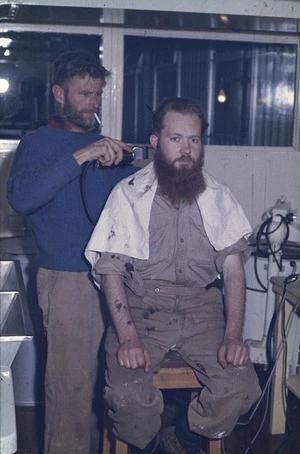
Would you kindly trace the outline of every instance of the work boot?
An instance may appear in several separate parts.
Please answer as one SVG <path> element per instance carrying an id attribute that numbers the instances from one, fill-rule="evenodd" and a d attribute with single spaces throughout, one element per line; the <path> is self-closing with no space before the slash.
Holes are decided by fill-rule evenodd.
<path id="1" fill-rule="evenodd" d="M 175 426 L 171 426 L 164 429 L 160 432 L 159 446 L 163 449 L 165 453 L 172 454 L 191 454 L 191 451 L 186 450 L 177 439 L 175 431 Z M 205 452 L 201 449 L 200 449 L 196 451 L 192 451 L 196 454 L 205 454 Z"/>
<path id="2" fill-rule="evenodd" d="M 132 445 L 129 445 L 128 454 L 154 454 L 159 442 L 159 438 L 157 434 L 144 449 L 140 449 Z"/>

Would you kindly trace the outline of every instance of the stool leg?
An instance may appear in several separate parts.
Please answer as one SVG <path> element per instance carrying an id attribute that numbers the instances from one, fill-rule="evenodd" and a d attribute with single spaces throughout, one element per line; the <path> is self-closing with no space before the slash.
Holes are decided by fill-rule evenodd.
<path id="1" fill-rule="evenodd" d="M 103 431 L 102 450 L 102 454 L 114 454 L 116 451 L 116 445 L 115 447 L 116 442 L 115 438 L 112 433 L 111 426 L 111 422 L 108 417 L 107 411 L 107 407 L 108 406 L 104 405 L 103 426 Z"/>
<path id="2" fill-rule="evenodd" d="M 109 439 L 109 437 L 107 427 L 104 427 L 103 436 L 103 444 L 102 448 L 103 450 L 103 454 L 111 454 L 111 443 Z"/>
<path id="3" fill-rule="evenodd" d="M 128 452 L 128 445 L 125 443 L 117 439 L 114 439 L 111 443 L 109 436 L 107 428 L 104 428 L 103 437 L 103 449 L 102 454 L 127 454 Z"/>
<path id="4" fill-rule="evenodd" d="M 209 443 L 209 449 L 208 454 L 221 454 L 221 440 L 219 439 L 215 439 L 217 440 L 210 440 Z"/>
<path id="5" fill-rule="evenodd" d="M 220 439 L 216 439 L 214 440 L 209 440 L 208 447 L 208 454 L 221 454 L 221 441 Z M 192 400 L 197 396 L 199 391 L 191 391 L 191 400 Z"/>
<path id="6" fill-rule="evenodd" d="M 108 417 L 107 412 L 107 406 L 105 405 L 103 421 L 103 435 L 102 454 L 128 454 L 128 445 L 125 443 L 119 440 L 114 437 L 111 431 L 111 422 Z"/>
<path id="7" fill-rule="evenodd" d="M 119 440 L 116 440 L 116 443 L 115 454 L 127 454 L 128 452 L 128 445 L 125 443 Z"/>

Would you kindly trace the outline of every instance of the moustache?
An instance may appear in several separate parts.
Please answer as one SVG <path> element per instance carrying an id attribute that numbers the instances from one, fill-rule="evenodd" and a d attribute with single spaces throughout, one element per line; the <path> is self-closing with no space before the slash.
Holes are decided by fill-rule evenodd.
<path id="1" fill-rule="evenodd" d="M 93 114 L 96 113 L 94 109 L 85 109 L 80 111 L 82 112 L 80 113 L 86 113 L 95 115 Z"/>
<path id="2" fill-rule="evenodd" d="M 180 162 L 190 162 L 195 163 L 194 159 L 189 155 L 184 155 L 179 158 L 175 159 L 173 163 Z"/>

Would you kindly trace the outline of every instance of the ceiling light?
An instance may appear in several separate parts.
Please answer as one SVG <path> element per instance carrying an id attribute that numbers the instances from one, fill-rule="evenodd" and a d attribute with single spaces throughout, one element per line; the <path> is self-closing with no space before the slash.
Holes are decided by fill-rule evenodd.
<path id="1" fill-rule="evenodd" d="M 229 19 L 227 15 L 220 15 L 220 18 L 222 22 L 226 24 L 229 23 Z"/>
<path id="2" fill-rule="evenodd" d="M 223 103 L 226 101 L 226 95 L 224 90 L 222 89 L 221 89 L 218 94 L 217 98 L 218 102 Z"/>
<path id="3" fill-rule="evenodd" d="M 9 85 L 9 81 L 6 79 L 2 79 L 4 78 L 0 79 L 0 94 L 6 93 L 8 91 Z"/>
<path id="4" fill-rule="evenodd" d="M 3 37 L 4 36 L 0 37 L 0 47 L 6 48 L 9 47 L 12 41 L 12 39 L 11 38 Z"/>

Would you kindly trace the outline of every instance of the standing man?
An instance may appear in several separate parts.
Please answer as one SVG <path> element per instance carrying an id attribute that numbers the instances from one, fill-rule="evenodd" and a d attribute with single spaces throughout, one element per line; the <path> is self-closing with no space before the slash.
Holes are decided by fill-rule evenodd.
<path id="1" fill-rule="evenodd" d="M 260 395 L 258 381 L 249 357 L 249 352 L 242 339 L 245 293 L 243 258 L 248 252 L 247 236 L 252 231 L 242 209 L 228 188 L 202 169 L 204 154 L 201 138 L 207 127 L 204 112 L 198 103 L 182 98 L 171 98 L 164 101 L 153 115 L 153 133 L 150 138 L 151 145 L 156 151 L 153 163 L 117 185 L 110 196 L 86 249 L 86 254 L 93 265 L 93 276 L 105 293 L 113 324 L 109 329 L 106 341 L 107 367 L 105 396 L 115 435 L 131 445 L 130 454 L 149 454 L 154 452 L 157 444 L 163 403 L 161 392 L 152 385 L 152 378 L 168 349 L 175 349 L 193 369 L 203 388 L 198 396 L 190 403 L 187 414 L 182 415 L 175 427 L 166 428 L 160 435 L 160 443 L 165 452 L 173 454 L 198 453 L 206 438 L 220 438 L 230 434 L 240 415 L 247 412 Z M 219 273 L 223 274 L 225 305 L 220 291 L 212 285 Z"/>
<path id="2" fill-rule="evenodd" d="M 18 146 L 7 185 L 8 202 L 18 212 L 28 216 L 39 252 L 37 260 L 39 266 L 37 279 L 38 299 L 43 312 L 43 320 L 48 344 L 45 384 L 46 421 L 45 426 L 45 454 L 94 454 L 98 452 L 98 432 L 96 416 L 91 412 L 98 364 L 97 355 L 104 328 L 100 309 L 99 294 L 89 277 L 89 267 L 84 255 L 84 250 L 93 228 L 93 223 L 86 213 L 93 219 L 97 219 L 109 193 L 117 182 L 135 171 L 134 167 L 116 167 L 122 159 L 123 150 L 131 151 L 130 147 L 121 141 L 99 135 L 95 116 L 98 112 L 102 94 L 109 72 L 90 53 L 83 51 L 73 51 L 62 54 L 54 63 L 52 91 L 60 113 L 50 117 L 47 125 L 25 136 Z"/>

